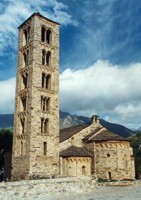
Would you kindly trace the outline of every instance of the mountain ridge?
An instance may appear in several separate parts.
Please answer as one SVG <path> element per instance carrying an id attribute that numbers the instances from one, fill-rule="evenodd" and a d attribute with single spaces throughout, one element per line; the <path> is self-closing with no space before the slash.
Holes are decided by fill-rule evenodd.
<path id="1" fill-rule="evenodd" d="M 75 126 L 86 123 L 91 121 L 91 119 L 87 117 L 83 116 L 71 115 L 70 113 L 66 112 L 60 111 L 60 129 L 70 127 Z M 100 124 L 106 128 L 110 131 L 115 133 L 123 137 L 127 138 L 134 134 L 134 131 L 133 131 L 122 125 L 108 122 L 103 119 L 100 119 Z M 1 114 L 0 117 L 0 128 L 9 128 L 13 127 L 14 121 L 14 114 Z"/>

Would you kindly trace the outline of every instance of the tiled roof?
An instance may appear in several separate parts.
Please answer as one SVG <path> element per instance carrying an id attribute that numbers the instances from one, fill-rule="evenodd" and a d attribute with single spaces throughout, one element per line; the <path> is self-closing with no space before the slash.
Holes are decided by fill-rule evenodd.
<path id="1" fill-rule="evenodd" d="M 90 123 L 86 123 L 88 124 L 84 124 L 76 126 L 63 129 L 60 129 L 60 142 L 62 142 L 66 140 L 74 135 L 79 132 L 83 129 L 88 127 L 89 125 L 90 127 Z"/>
<path id="2" fill-rule="evenodd" d="M 63 157 L 72 157 L 70 156 L 77 157 L 92 157 L 92 156 L 85 148 L 73 146 L 70 146 L 70 147 L 60 152 L 60 156 Z"/>

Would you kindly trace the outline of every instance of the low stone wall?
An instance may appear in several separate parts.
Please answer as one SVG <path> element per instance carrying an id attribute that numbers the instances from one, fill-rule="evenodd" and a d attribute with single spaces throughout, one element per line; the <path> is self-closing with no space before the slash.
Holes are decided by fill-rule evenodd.
<path id="1" fill-rule="evenodd" d="M 99 181 L 98 186 L 129 186 L 139 183 L 139 181 L 132 180 L 134 181 L 117 181 L 109 182 L 111 181 L 107 182 L 102 182 L 100 183 Z"/>
<path id="2" fill-rule="evenodd" d="M 96 180 L 90 177 L 83 177 L 81 178 L 67 178 L 51 179 L 33 180 L 29 180 L 10 182 L 4 182 L 0 183 L 0 199 L 9 200 L 16 200 L 26 199 L 26 200 L 39 198 L 40 195 L 47 194 L 45 195 L 65 193 L 67 194 L 78 193 L 82 193 L 93 192 L 97 187 L 97 185 Z"/>

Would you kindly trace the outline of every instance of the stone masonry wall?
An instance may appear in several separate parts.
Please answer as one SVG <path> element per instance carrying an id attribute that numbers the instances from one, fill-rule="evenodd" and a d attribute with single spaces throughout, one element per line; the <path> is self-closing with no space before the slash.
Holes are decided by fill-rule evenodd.
<path id="1" fill-rule="evenodd" d="M 135 177 L 134 167 L 132 159 L 132 155 L 133 155 L 132 149 L 130 146 L 129 142 L 124 141 L 126 142 L 119 141 L 121 142 L 113 141 L 106 141 L 108 142 L 104 142 L 96 143 L 94 149 L 95 149 L 94 153 L 95 157 L 95 172 L 99 178 L 106 179 L 113 179 L 117 180 L 128 179 L 134 179 Z"/>
<path id="2" fill-rule="evenodd" d="M 64 176 L 72 177 L 87 176 L 91 176 L 91 158 L 89 157 L 71 157 L 67 158 L 62 158 L 62 164 L 61 162 L 62 167 L 60 168 L 62 168 L 61 175 Z"/>

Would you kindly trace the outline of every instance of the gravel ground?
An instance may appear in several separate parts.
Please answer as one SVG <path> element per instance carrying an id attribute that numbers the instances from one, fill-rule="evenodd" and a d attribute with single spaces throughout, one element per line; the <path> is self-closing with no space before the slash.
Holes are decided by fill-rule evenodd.
<path id="1" fill-rule="evenodd" d="M 114 186 L 110 187 L 106 186 L 99 186 L 94 192 L 86 194 L 72 194 L 67 195 L 63 194 L 55 195 L 47 195 L 43 194 L 37 197 L 33 197 L 32 200 L 141 200 L 141 184 L 136 184 L 138 185 L 128 186 Z"/>
<path id="2" fill-rule="evenodd" d="M 94 192 L 84 193 L 79 193 L 78 191 L 74 190 L 74 192 L 68 194 L 63 192 L 62 193 L 54 194 L 48 194 L 44 191 L 43 193 L 43 191 L 39 193 L 35 189 L 34 193 L 31 189 L 31 194 L 29 191 L 24 193 L 24 195 L 21 195 L 21 193 L 19 189 L 18 189 L 16 193 L 13 191 L 9 192 L 11 193 L 5 193 L 3 196 L 0 189 L 0 200 L 141 200 L 141 181 L 138 181 L 140 182 L 136 182 L 134 185 L 126 186 L 98 186 L 98 187 L 94 189 Z M 12 192 L 13 192 L 13 196 L 12 193 Z"/>

